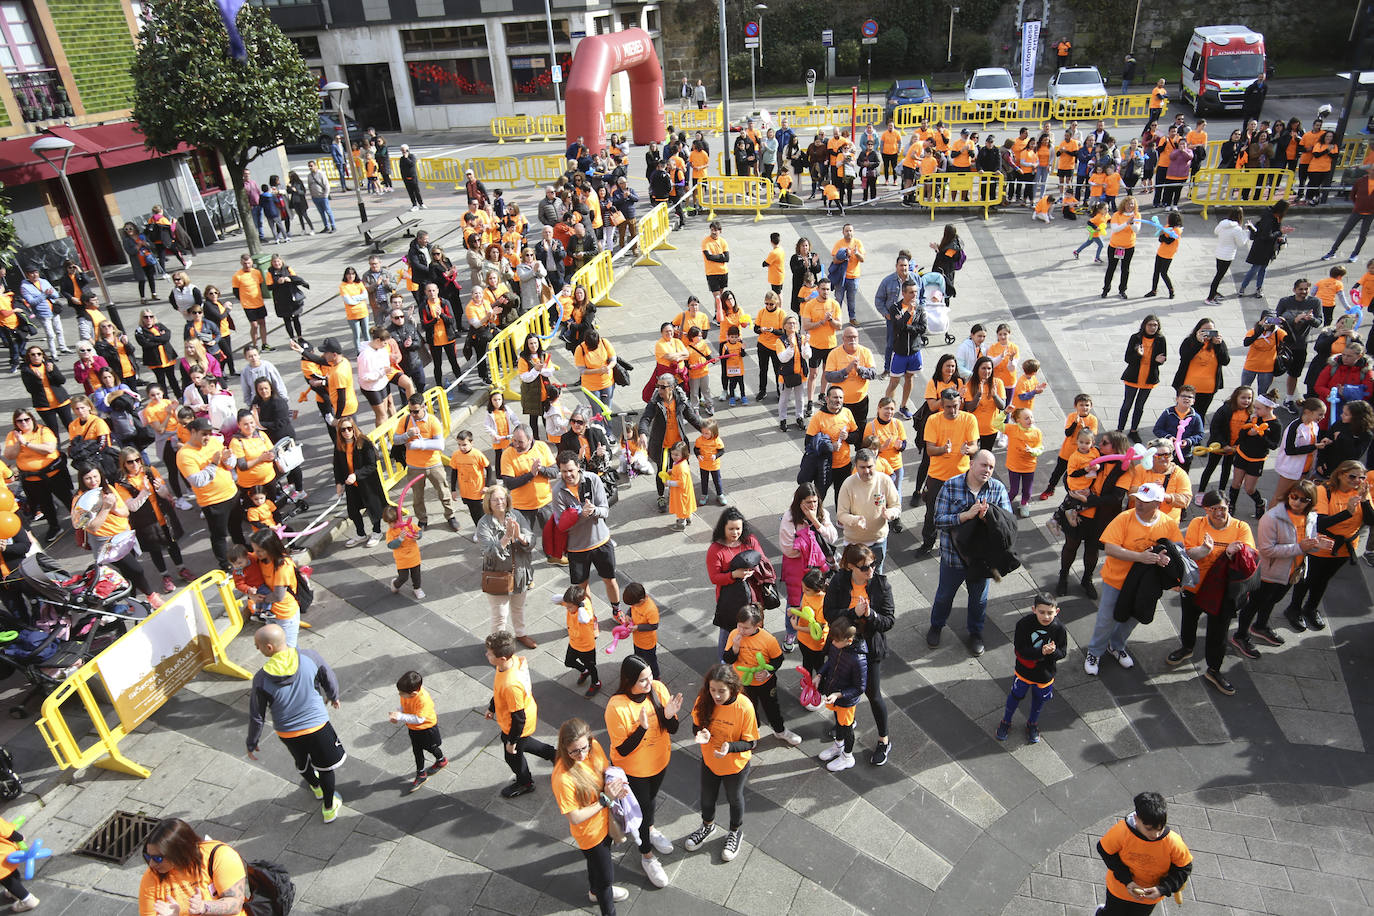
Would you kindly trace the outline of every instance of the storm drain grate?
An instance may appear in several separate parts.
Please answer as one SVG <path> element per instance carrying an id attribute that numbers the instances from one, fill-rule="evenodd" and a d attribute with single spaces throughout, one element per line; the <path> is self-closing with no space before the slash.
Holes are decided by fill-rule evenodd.
<path id="1" fill-rule="evenodd" d="M 124 864 L 131 856 L 142 851 L 145 841 L 161 819 L 142 814 L 118 811 L 95 831 L 76 852 L 81 855 L 120 865 Z"/>

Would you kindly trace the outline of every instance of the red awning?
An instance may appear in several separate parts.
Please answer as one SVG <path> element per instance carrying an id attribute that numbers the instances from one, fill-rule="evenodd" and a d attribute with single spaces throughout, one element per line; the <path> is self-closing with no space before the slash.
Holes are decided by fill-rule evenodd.
<path id="1" fill-rule="evenodd" d="M 10 186 L 54 178 L 57 172 L 29 148 L 35 141 L 45 134 L 67 139 L 75 145 L 67 162 L 68 175 L 103 167 L 109 169 L 156 159 L 163 155 L 144 147 L 144 138 L 132 120 L 78 128 L 59 126 L 49 128 L 42 134 L 0 141 L 0 182 Z M 183 144 L 173 152 L 190 153 L 194 148 Z"/>

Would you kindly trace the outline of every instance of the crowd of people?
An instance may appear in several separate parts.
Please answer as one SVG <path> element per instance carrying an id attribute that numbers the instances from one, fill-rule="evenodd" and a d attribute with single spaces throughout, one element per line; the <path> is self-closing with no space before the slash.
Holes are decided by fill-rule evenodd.
<path id="1" fill-rule="evenodd" d="M 245 255 L 227 290 L 194 284 L 184 260 L 168 295 L 176 329 L 145 308 L 131 337 L 105 316 L 91 283 L 73 264 L 60 290 L 33 270 L 18 293 L 0 295 L 0 313 L 48 328 L 48 349 L 4 328 L 32 407 L 15 411 L 4 449 L 6 481 L 23 490 L 26 527 L 3 551 L 7 560 L 27 552 L 27 526 L 44 521 L 49 542 L 70 525 L 93 551 L 129 531 L 141 547 L 115 562 L 151 605 L 193 575 L 180 554 L 181 512 L 200 508 L 214 556 L 262 622 L 247 749 L 253 756 L 268 716 L 331 823 L 342 810 L 334 773 L 347 759 L 325 705 L 338 706 L 339 683 L 324 658 L 298 644 L 311 589 L 279 510 L 305 501 L 303 469 L 291 459 L 299 401 L 313 399 L 330 438 L 332 479 L 355 531 L 346 548 L 388 546 L 397 568 L 389 587 L 426 601 L 420 568 L 433 497 L 454 534 L 467 508 L 491 616 L 484 648 L 496 675 L 490 707 L 513 779 L 500 793 L 510 799 L 536 789 L 526 753 L 552 763 L 552 793 L 587 864 L 590 898 L 609 914 L 626 892 L 614 884 L 613 840 L 621 832 L 638 844 L 647 880 L 662 888 L 674 843 L 655 826 L 655 802 L 673 753 L 685 696 L 659 680 L 659 611 L 652 582 L 620 583 L 612 511 L 630 477 L 652 477 L 659 510 L 687 532 L 713 487 L 720 507 L 705 554 L 719 654 L 688 703 L 699 753 L 701 824 L 681 842 L 690 853 L 712 839 L 721 788 L 730 811 L 720 858 L 739 855 L 760 718 L 783 747 L 802 744 L 780 699 L 782 662 L 800 647 L 801 707 L 834 718 L 817 758 L 834 774 L 858 765 L 856 711 L 866 698 L 875 726 L 867 764 L 884 767 L 893 752 L 881 675 L 897 613 L 887 576 L 905 508 L 925 509 L 911 563 L 939 563 L 925 642 L 937 649 L 961 588 L 967 593 L 966 648 L 982 656 L 990 585 L 1019 565 L 1014 534 L 1035 501 L 1058 500 L 1049 525 L 1062 544 L 1057 580 L 1032 596 L 1014 629 L 1015 671 L 995 738 L 1006 741 L 1019 703 L 1030 693 L 1025 737 L 1033 744 L 1069 639 L 1057 616 L 1073 577 L 1098 610 L 1082 664 L 1094 676 L 1104 656 L 1133 668 L 1128 639 L 1171 589 L 1181 593 L 1180 645 L 1164 662 L 1188 664 L 1205 613 L 1203 679 L 1223 696 L 1237 692 L 1223 671 L 1228 646 L 1249 661 L 1286 642 L 1270 619 L 1282 600 L 1291 630 L 1325 629 L 1322 600 L 1329 583 L 1359 556 L 1374 513 L 1374 378 L 1339 266 L 1315 285 L 1304 278 L 1244 334 L 1241 375 L 1229 376 L 1234 349 L 1207 316 L 1171 351 L 1159 316 L 1148 315 L 1124 343 L 1123 399 L 1114 429 L 1080 393 L 1059 437 L 1036 426 L 1036 399 L 1054 384 L 1005 323 L 971 325 L 966 339 L 942 338 L 966 254 L 956 226 L 944 227 L 923 270 L 909 249 L 876 270 L 851 223 L 830 240 L 772 238 L 758 268 L 740 267 L 718 221 L 700 243 L 706 293 L 660 327 L 635 422 L 613 420 L 625 363 L 572 274 L 599 251 L 634 239 L 637 196 L 628 186 L 623 142 L 614 137 L 603 157 L 571 142 L 568 174 L 543 192 L 535 245 L 521 210 L 468 174 L 460 265 L 418 231 L 399 273 L 371 257 L 363 272 L 347 267 L 337 288 L 355 359 L 335 336 L 309 346 L 299 324 L 310 284 L 277 254 L 262 271 Z M 984 148 L 1016 166 L 1018 197 L 1044 202 L 1054 161 L 1061 195 L 1094 203 L 1088 230 L 1107 240 L 1104 297 L 1117 277 L 1123 298 L 1141 219 L 1135 185 L 1164 209 L 1151 288 L 1176 292 L 1167 270 L 1184 234 L 1175 191 L 1201 163 L 1176 154 L 1206 147 L 1205 122 L 1147 131 L 1123 149 L 1103 129 L 1005 141 L 921 124 L 907 143 L 884 134 L 818 136 L 805 152 L 785 122 L 779 131 L 743 132 L 732 153 L 738 168 L 776 180 L 788 167 L 816 183 L 912 186 L 921 174 L 983 169 Z M 563 722 L 552 745 L 540 740 L 525 609 L 537 553 L 567 571 L 565 664 L 592 698 L 603 690 L 597 662 L 603 628 L 632 643 L 604 709 L 605 744 L 582 717 Z M 731 419 L 775 396 L 778 424 L 804 435 L 797 485 L 779 519 L 776 569 L 751 521 L 728 499 Z M 557 316 L 556 338 L 525 337 L 518 360 L 519 405 L 492 389 L 478 413 L 492 451 L 482 452 L 471 429 L 445 431 L 426 395 L 425 354 L 438 384 L 483 360 L 494 335 L 536 307 Z M 243 885 L 239 857 L 180 822 L 163 825 L 146 846 L 148 903 L 213 890 L 224 901 Z M 1237 209 L 1220 222 L 1210 302 L 1243 246 L 1257 291 L 1286 237 L 1287 200 L 1273 203 L 1255 225 Z M 404 672 L 391 722 L 407 726 L 415 759 L 412 791 L 445 765 L 435 706 L 418 671 Z M 646 152 L 651 201 L 679 200 L 710 160 L 706 138 L 681 136 Z M 359 423 L 359 390 L 379 426 L 401 412 L 391 457 L 407 467 L 408 501 L 388 507 L 377 471 L 378 451 Z M 1289 124 L 1271 142 L 1318 189 L 1321 133 L 1310 150 Z M 267 357 L 269 297 L 303 376 L 293 387 Z M 174 250 L 133 230 L 140 279 L 150 285 Z M 859 286 L 873 283 L 883 351 L 860 344 Z M 738 301 L 730 280 L 757 268 L 770 288 L 756 310 Z M 563 344 L 589 404 L 572 404 L 549 349 Z M 60 317 L 61 305 L 78 317 L 78 345 L 68 382 Z M 1171 370 L 1173 399 L 1142 432 L 1150 393 Z M 1232 137 L 1238 157 L 1271 143 L 1265 124 Z M 282 217 L 269 183 L 259 199 L 269 226 Z M 235 352 L 232 298 L 251 338 Z M 1374 261 L 1351 289 L 1374 290 Z M 594 569 L 610 616 L 592 604 Z M 141 566 L 145 552 L 162 578 L 160 589 Z M 1278 483 L 1260 490 L 1269 463 Z"/>

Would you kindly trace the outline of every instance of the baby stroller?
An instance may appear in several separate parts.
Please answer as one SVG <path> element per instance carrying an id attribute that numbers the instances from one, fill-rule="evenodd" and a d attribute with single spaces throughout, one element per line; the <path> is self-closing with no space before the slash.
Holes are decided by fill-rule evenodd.
<path id="1" fill-rule="evenodd" d="M 945 346 L 952 345 L 956 342 L 956 338 L 948 329 L 950 325 L 950 309 L 947 303 L 945 288 L 946 280 L 943 274 L 938 271 L 928 271 L 918 276 L 920 298 L 925 310 L 928 335 L 938 338 L 942 333 Z"/>
<path id="2" fill-rule="evenodd" d="M 25 718 L 27 705 L 34 697 L 45 696 L 75 670 L 148 615 L 148 607 L 132 596 L 134 586 L 116 570 L 103 564 L 109 556 L 103 551 L 101 557 L 82 573 L 72 576 L 45 554 L 37 553 L 24 558 L 17 572 L 18 583 L 28 599 L 28 619 L 19 619 L 7 614 L 0 618 L 6 628 L 0 635 L 0 678 L 16 671 L 24 676 L 31 689 L 18 704 L 10 707 L 12 718 Z"/>

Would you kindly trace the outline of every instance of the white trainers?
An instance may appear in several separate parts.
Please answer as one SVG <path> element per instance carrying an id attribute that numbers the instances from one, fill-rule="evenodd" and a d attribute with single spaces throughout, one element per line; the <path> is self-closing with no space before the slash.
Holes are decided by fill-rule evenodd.
<path id="1" fill-rule="evenodd" d="M 667 886 L 669 882 L 665 871 L 660 861 L 654 857 L 642 857 L 641 864 L 645 875 L 654 886 L 660 888 Z"/>
<path id="2" fill-rule="evenodd" d="M 187 511 L 191 509 L 194 504 L 192 500 L 189 497 L 183 496 L 174 501 L 176 508 L 181 511 Z"/>
<path id="3" fill-rule="evenodd" d="M 1085 653 L 1084 668 L 1085 673 L 1091 676 L 1097 676 L 1099 672 L 1099 657 L 1090 653 Z"/>
<path id="4" fill-rule="evenodd" d="M 651 828 L 649 839 L 652 846 L 657 853 L 661 855 L 673 854 L 674 850 L 673 843 L 662 833 L 656 828 Z"/>
<path id="5" fill-rule="evenodd" d="M 843 744 L 838 742 L 832 744 L 821 751 L 818 755 L 818 759 L 823 762 L 829 762 L 840 756 L 843 752 Z"/>
<path id="6" fill-rule="evenodd" d="M 374 533 L 367 538 L 365 545 L 368 548 L 376 547 L 381 541 L 381 535 Z"/>
<path id="7" fill-rule="evenodd" d="M 802 738 L 790 730 L 784 729 L 785 730 L 773 732 L 773 736 L 779 740 L 793 747 L 799 746 Z"/>
<path id="8" fill-rule="evenodd" d="M 1125 649 L 1117 650 L 1113 650 L 1109 648 L 1107 653 L 1114 657 L 1119 663 L 1122 668 L 1128 669 L 1134 667 L 1134 661 L 1131 655 Z"/>
<path id="9" fill-rule="evenodd" d="M 362 535 L 355 535 L 348 538 L 344 543 L 345 548 L 350 548 L 358 546 L 366 541 L 366 536 Z"/>
<path id="10" fill-rule="evenodd" d="M 622 902 L 628 899 L 629 893 L 624 887 L 612 885 L 612 897 L 615 902 Z M 593 892 L 589 891 L 588 896 L 590 902 L 597 903 L 597 897 Z"/>
<path id="11" fill-rule="evenodd" d="M 721 857 L 723 862 L 731 862 L 738 854 L 742 838 L 742 829 L 728 831 Z"/>
<path id="12" fill-rule="evenodd" d="M 416 600 L 422 601 L 426 599 L 426 594 L 422 588 L 414 588 L 414 596 Z"/>
<path id="13" fill-rule="evenodd" d="M 841 752 L 837 757 L 827 764 L 827 770 L 831 772 L 839 772 L 851 768 L 855 765 L 855 756 L 851 753 L 845 753 Z"/>
<path id="14" fill-rule="evenodd" d="M 11 912 L 25 912 L 33 910 L 37 908 L 40 902 L 39 898 L 31 893 L 22 900 L 16 902 L 11 908 Z"/>

